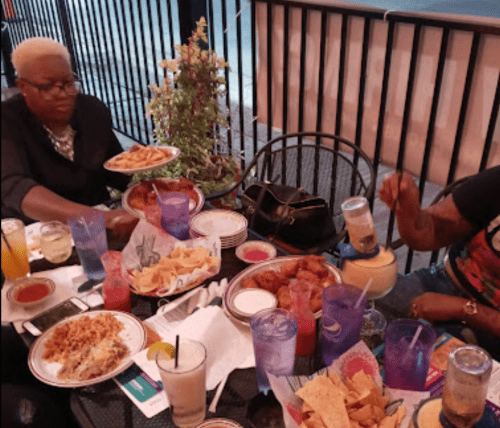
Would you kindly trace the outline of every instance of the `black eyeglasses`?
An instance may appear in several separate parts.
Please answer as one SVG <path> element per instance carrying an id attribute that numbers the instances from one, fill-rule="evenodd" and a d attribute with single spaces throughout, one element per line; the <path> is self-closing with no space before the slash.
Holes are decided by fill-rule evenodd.
<path id="1" fill-rule="evenodd" d="M 71 96 L 75 95 L 80 92 L 82 85 L 80 78 L 74 73 L 73 74 L 74 79 L 72 81 L 56 83 L 52 84 L 36 84 L 24 78 L 18 78 L 31 86 L 39 90 L 42 95 L 47 99 L 51 99 L 58 95 L 58 90 L 63 90 L 66 94 Z"/>

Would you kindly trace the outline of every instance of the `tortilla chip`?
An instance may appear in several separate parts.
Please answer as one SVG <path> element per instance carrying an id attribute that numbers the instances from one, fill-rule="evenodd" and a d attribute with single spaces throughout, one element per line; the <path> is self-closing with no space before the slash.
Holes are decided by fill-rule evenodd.
<path id="1" fill-rule="evenodd" d="M 318 376 L 296 392 L 296 394 L 311 406 L 321 417 L 326 428 L 344 428 L 349 426 L 349 418 L 344 403 L 344 395 L 340 389 L 334 385 L 330 379 L 325 376 Z"/>

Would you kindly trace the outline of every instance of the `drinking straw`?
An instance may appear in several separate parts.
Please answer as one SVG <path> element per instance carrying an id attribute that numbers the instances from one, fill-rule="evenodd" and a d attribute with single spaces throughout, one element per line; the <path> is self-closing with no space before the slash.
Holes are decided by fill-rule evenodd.
<path id="1" fill-rule="evenodd" d="M 152 184 L 153 190 L 154 190 L 159 201 L 161 202 L 161 200 L 159 192 L 155 184 L 154 183 Z"/>
<path id="2" fill-rule="evenodd" d="M 421 325 L 419 325 L 415 334 L 410 344 L 408 349 L 411 350 L 412 350 L 423 328 L 423 326 Z"/>
<path id="3" fill-rule="evenodd" d="M 179 347 L 179 335 L 176 335 L 175 355 L 175 368 L 179 367 L 178 366 Z"/>
<path id="4" fill-rule="evenodd" d="M 90 230 L 86 221 L 83 215 L 82 214 L 81 220 L 88 235 L 93 245 L 92 246 L 96 255 L 99 260 L 101 260 L 97 247 L 96 243 L 93 238 L 91 234 Z"/>
<path id="5" fill-rule="evenodd" d="M 354 309 L 357 309 L 361 303 L 367 292 L 371 286 L 373 282 L 373 280 L 371 277 L 367 282 L 362 292 L 354 306 Z"/>
<path id="6" fill-rule="evenodd" d="M 395 211 L 399 196 L 399 191 L 403 173 L 400 170 L 395 173 L 398 175 L 397 190 L 396 198 L 394 199 L 393 204 L 391 208 L 392 213 L 393 212 Z M 386 244 L 385 246 L 386 250 L 390 248 L 391 242 L 391 237 L 389 233 L 387 235 Z"/>
<path id="7" fill-rule="evenodd" d="M 16 254 L 13 250 L 11 246 L 3 229 L 1 229 L 1 234 L 14 261 L 18 266 L 19 267 L 21 266 L 21 262 L 18 258 Z"/>

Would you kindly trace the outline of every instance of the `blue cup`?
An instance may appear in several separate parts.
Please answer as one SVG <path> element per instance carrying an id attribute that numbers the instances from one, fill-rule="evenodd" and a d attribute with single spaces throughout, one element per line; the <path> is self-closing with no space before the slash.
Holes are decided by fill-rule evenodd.
<path id="1" fill-rule="evenodd" d="M 67 220 L 80 262 L 87 277 L 94 280 L 100 281 L 105 279 L 106 273 L 100 257 L 109 250 L 108 248 L 104 216 L 102 212 L 88 210 Z"/>
<path id="2" fill-rule="evenodd" d="M 185 240 L 189 239 L 189 197 L 186 193 L 178 192 L 166 192 L 160 194 L 156 201 L 161 208 L 161 226 L 164 231 L 180 240 Z"/>
<path id="3" fill-rule="evenodd" d="M 361 295 L 362 291 L 357 287 L 347 284 L 337 284 L 326 287 L 323 291 L 322 296 L 322 358 L 325 365 L 328 366 L 350 348 L 360 340 L 360 334 L 366 308 L 366 296 L 363 297 L 359 305 L 355 307 Z"/>

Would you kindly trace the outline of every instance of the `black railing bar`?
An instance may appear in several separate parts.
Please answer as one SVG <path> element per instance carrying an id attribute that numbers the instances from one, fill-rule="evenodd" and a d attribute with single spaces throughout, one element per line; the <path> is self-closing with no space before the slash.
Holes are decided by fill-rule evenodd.
<path id="1" fill-rule="evenodd" d="M 290 24 L 289 20 L 290 14 L 290 10 L 288 5 L 284 5 L 284 29 L 283 52 L 283 95 L 282 108 L 283 112 L 282 121 L 282 131 L 285 135 L 287 133 L 288 125 L 288 92 L 289 84 L 288 86 L 289 58 L 289 50 L 290 46 L 289 35 L 290 33 L 289 28 Z M 282 147 L 285 148 L 286 144 L 285 140 L 282 140 Z"/>
<path id="2" fill-rule="evenodd" d="M 358 96 L 358 108 L 356 122 L 356 127 L 354 144 L 359 147 L 361 147 L 361 142 L 363 126 L 364 100 L 365 100 L 366 74 L 370 38 L 371 20 L 365 17 L 364 20 L 363 36 L 362 49 L 362 53 L 360 71 L 359 91 Z M 353 168 L 351 180 L 351 194 L 354 194 L 355 176 L 354 178 L 355 170 Z M 357 167 L 359 159 L 359 153 L 354 151 L 353 162 Z"/>
<path id="3" fill-rule="evenodd" d="M 384 128 L 386 108 L 390 74 L 391 69 L 392 51 L 393 46 L 395 25 L 392 20 L 388 25 L 385 56 L 380 105 L 377 129 L 373 162 L 375 181 L 377 177 L 380 158 Z M 370 203 L 371 208 L 373 208 L 373 199 Z"/>
<path id="4" fill-rule="evenodd" d="M 27 5 L 24 1 L 20 3 L 22 5 L 22 9 L 25 17 L 25 21 L 24 21 L 26 24 L 27 30 L 24 36 L 26 36 L 23 38 L 28 38 L 34 36 L 35 32 L 34 27 L 34 20 L 32 19 L 28 19 L 28 16 L 30 16 L 29 9 L 29 5 Z M 20 22 L 20 27 L 22 28 L 23 26 Z"/>
<path id="5" fill-rule="evenodd" d="M 74 42 L 74 35 L 72 30 L 73 26 L 71 23 L 71 19 L 68 10 L 68 8 L 64 0 L 57 0 L 57 11 L 60 22 L 62 26 L 61 35 L 62 39 L 67 47 L 69 51 L 71 56 L 72 67 L 73 71 L 78 69 L 76 59 L 75 49 Z"/>
<path id="6" fill-rule="evenodd" d="M 232 151 L 232 129 L 231 124 L 232 120 L 231 115 L 231 107 L 230 84 L 230 74 L 227 66 L 224 71 L 226 83 L 226 95 L 225 100 L 228 113 L 227 119 L 228 123 L 227 137 L 227 141 L 229 153 L 233 152 Z M 226 0 L 221 0 L 222 29 L 223 27 L 224 31 L 227 27 L 227 13 Z M 228 39 L 227 32 L 223 31 L 223 47 L 224 57 L 227 62 L 229 58 Z"/>
<path id="7" fill-rule="evenodd" d="M 157 14 L 159 34 L 160 48 L 161 57 L 160 60 L 164 59 L 166 55 L 165 50 L 165 43 L 163 35 L 164 34 L 163 29 L 163 20 L 162 16 L 161 3 L 158 1 L 156 1 L 156 5 L 157 7 L 156 12 Z M 163 76 L 158 76 L 158 77 L 156 84 L 161 85 L 163 80 Z M 159 67 L 158 62 L 155 65 L 157 69 Z M 165 2 L 168 3 L 170 2 Z"/>
<path id="8" fill-rule="evenodd" d="M 499 114 L 500 100 L 500 71 L 496 89 L 494 100 L 493 102 L 491 115 L 486 136 L 485 141 L 482 158 L 480 164 L 480 171 L 485 170 L 483 169 L 487 168 L 488 159 L 490 152 L 495 128 Z"/>
<path id="9" fill-rule="evenodd" d="M 427 177 L 432 146 L 434 141 L 435 127 L 440 99 L 442 82 L 446 60 L 450 31 L 448 28 L 444 28 L 442 33 L 441 44 L 436 72 L 435 83 L 428 126 L 424 152 L 422 163 L 421 174 L 422 177 Z M 419 186 L 419 191 L 421 195 L 424 193 L 425 179 L 420 181 Z"/>
<path id="10" fill-rule="evenodd" d="M 24 26 L 18 21 L 13 21 L 11 22 L 7 22 L 8 28 L 7 26 L 8 32 L 10 39 L 12 48 L 14 49 L 17 44 L 22 40 L 28 36 L 23 35 L 21 31 L 22 30 Z M 3 2 L 2 4 L 2 8 L 3 14 L 5 14 Z"/>
<path id="11" fill-rule="evenodd" d="M 117 26 L 119 34 L 120 46 L 121 50 L 125 56 L 123 64 L 124 64 L 123 70 L 126 84 L 130 83 L 130 87 L 135 87 L 132 75 L 131 62 L 129 48 L 129 43 L 128 38 L 127 31 L 121 29 L 127 29 L 125 22 L 124 5 L 122 0 L 120 3 L 121 8 L 119 16 L 121 17 L 121 22 Z M 134 128 L 138 128 L 138 124 L 134 124 L 134 118 L 132 112 L 132 103 L 129 90 L 128 89 L 126 93 L 127 97 L 127 102 L 129 117 L 130 132 L 133 134 L 134 132 Z M 118 11 L 116 4 L 116 0 L 112 0 L 114 1 L 115 9 Z M 136 135 L 134 139 L 138 139 Z M 117 15 L 117 22 L 118 20 L 118 13 Z M 125 41 L 125 44 L 122 42 Z"/>
<path id="12" fill-rule="evenodd" d="M 387 11 L 386 10 L 369 6 L 357 5 L 356 7 L 340 6 L 321 4 L 314 4 L 291 0 L 252 0 L 253 2 L 257 1 L 265 3 L 272 3 L 276 5 L 280 5 L 287 4 L 292 7 L 307 8 L 310 10 L 324 11 L 328 13 L 343 14 L 354 16 L 368 17 L 374 19 L 384 19 L 384 16 Z"/>
<path id="13" fill-rule="evenodd" d="M 209 44 L 210 49 L 215 50 L 215 35 L 213 15 L 213 0 L 208 0 L 208 11 L 207 9 L 208 15 L 207 22 L 209 25 L 209 40 L 210 46 Z"/>
<path id="14" fill-rule="evenodd" d="M 99 60 L 102 68 L 103 84 L 105 88 L 106 99 L 107 99 L 106 103 L 109 105 L 110 101 L 114 98 L 112 83 L 112 79 L 110 75 L 110 68 L 109 49 L 105 49 L 103 55 L 102 50 L 99 49 Z M 104 18 L 101 14 L 101 21 L 98 27 L 97 22 L 96 5 L 95 0 L 92 0 L 92 12 L 95 24 L 95 36 L 99 44 L 104 44 L 104 46 L 107 46 L 104 22 Z M 109 74 L 109 81 L 108 83 L 107 74 Z M 102 13 L 102 7 L 100 7 L 100 10 Z M 99 43 L 100 38 L 103 40 Z"/>
<path id="15" fill-rule="evenodd" d="M 114 68 L 114 72 L 116 80 L 116 85 L 113 81 L 113 87 L 116 87 L 117 94 L 116 98 L 113 91 L 113 99 L 112 104 L 116 104 L 118 99 L 118 103 L 120 104 L 122 117 L 125 119 L 125 112 L 123 100 L 122 95 L 120 79 L 120 75 L 118 67 L 116 55 L 112 55 L 112 64 Z M 107 33 L 110 39 L 112 52 L 116 54 L 114 35 L 111 30 L 111 4 L 108 5 L 108 1 L 104 0 L 104 7 L 100 2 L 101 8 L 108 17 L 107 24 Z M 114 9 L 113 17 L 117 15 L 117 11 Z"/>
<path id="16" fill-rule="evenodd" d="M 348 15 L 344 14 L 342 16 L 341 37 L 340 44 L 339 67 L 338 83 L 337 106 L 336 110 L 335 131 L 335 135 L 339 136 L 341 135 L 342 121 L 342 110 L 344 95 L 344 79 L 345 75 L 346 53 L 347 37 Z M 336 150 L 339 148 L 337 139 L 334 146 Z"/>
<path id="17" fill-rule="evenodd" d="M 430 16 L 422 12 L 416 12 L 392 11 L 385 16 L 388 21 L 394 21 L 404 23 L 418 24 L 430 27 L 437 27 L 448 28 L 452 30 L 475 32 L 480 32 L 484 34 L 500 35 L 500 25 L 496 24 L 490 24 L 485 22 L 481 23 L 477 22 L 469 22 L 475 18 L 468 16 L 463 18 L 464 21 L 452 17 L 446 18 L 446 14 L 435 14 L 443 17 Z M 489 18 L 483 18 L 487 20 Z"/>
<path id="18" fill-rule="evenodd" d="M 415 77 L 417 68 L 419 47 L 420 41 L 421 25 L 417 24 L 414 27 L 414 31 L 410 64 L 406 95 L 405 96 L 405 103 L 401 131 L 397 162 L 396 166 L 397 170 L 402 171 L 403 167 L 407 141 L 408 128 L 410 119 L 414 88 Z M 387 231 L 387 235 L 392 238 L 395 220 L 395 216 L 393 211 L 390 211 L 389 226 Z M 406 263 L 406 274 L 410 271 L 411 267 L 413 251 L 410 249 L 407 256 Z M 420 200 L 421 202 L 422 195 L 420 195 Z"/>
<path id="19" fill-rule="evenodd" d="M 138 123 L 140 123 L 139 118 L 142 117 L 142 121 L 144 126 L 145 137 L 144 141 L 149 141 L 147 129 L 147 122 L 146 117 L 144 113 L 144 99 L 147 97 L 144 93 L 144 85 L 143 74 L 139 65 L 141 56 L 145 65 L 146 61 L 144 55 L 142 55 L 139 45 L 139 38 L 137 34 L 135 23 L 135 13 L 131 13 L 133 22 L 132 26 L 133 43 L 137 65 L 137 75 L 142 102 L 138 107 L 136 102 L 135 104 Z M 140 24 L 142 24 L 142 17 L 141 4 L 136 4 L 138 11 L 137 17 Z M 142 139 L 142 132 L 140 132 L 139 134 L 139 138 Z M 143 46 L 142 53 L 144 54 L 144 44 Z M 141 37 L 141 44 L 143 41 L 143 37 Z M 131 5 L 130 11 L 133 10 Z M 140 130 L 142 131 L 141 127 L 139 126 Z M 142 30 L 140 34 L 143 34 Z"/>
<path id="20" fill-rule="evenodd" d="M 257 153 L 258 130 L 257 115 L 257 79 L 256 74 L 257 56 L 256 52 L 257 48 L 256 37 L 256 21 L 255 17 L 256 13 L 256 4 L 252 0 L 251 7 L 251 57 L 252 79 L 253 84 L 252 89 L 252 118 L 253 140 L 253 156 Z"/>
<path id="21" fill-rule="evenodd" d="M 95 71 L 97 74 L 97 85 L 99 89 L 99 94 L 94 94 L 104 102 L 107 103 L 107 99 L 105 97 L 103 85 L 100 76 L 100 64 L 96 54 L 97 50 L 97 44 L 94 36 L 94 32 L 90 22 L 88 22 L 89 29 L 87 33 L 85 22 L 89 16 L 90 17 L 89 7 L 87 2 L 85 2 L 85 7 L 86 11 L 85 18 L 82 17 L 82 20 L 85 31 L 89 36 L 92 45 L 94 56 L 95 66 L 96 64 Z M 92 77 L 95 82 L 95 74 L 93 69 L 92 71 Z"/>
<path id="22" fill-rule="evenodd" d="M 175 43 L 173 27 L 173 23 L 172 16 L 173 16 L 172 12 L 172 8 L 170 2 L 171 1 L 166 1 L 168 16 L 168 25 L 169 31 L 170 41 L 171 59 L 174 59 L 176 55 L 175 52 Z M 165 56 L 166 58 L 166 54 L 165 52 Z"/>
<path id="23" fill-rule="evenodd" d="M 306 63 L 305 59 L 306 57 L 307 35 L 308 15 L 307 8 L 302 8 L 301 11 L 300 54 L 299 88 L 298 120 L 298 132 L 303 132 L 304 124 L 304 109 L 305 87 L 305 81 Z M 297 178 L 297 187 L 301 186 L 300 185 L 300 178 L 298 173 Z M 301 144 L 301 138 L 299 138 L 299 144 Z M 287 82 L 282 82 L 285 84 Z"/>
<path id="24" fill-rule="evenodd" d="M 147 51 L 145 38 L 144 31 L 141 31 L 141 36 L 140 40 L 142 45 L 142 55 L 144 66 L 144 76 L 145 80 L 143 85 L 141 85 L 141 90 L 143 87 L 149 100 L 151 97 L 151 93 L 149 89 L 148 84 L 152 82 L 152 78 L 150 75 L 150 68 L 148 62 L 148 57 L 146 54 Z M 143 99 L 142 110 L 143 112 L 142 116 L 144 124 L 146 137 L 145 141 L 150 142 L 150 134 L 152 118 L 146 116 L 145 111 L 145 105 Z M 138 19 L 142 28 L 143 28 L 144 20 L 143 16 L 142 7 L 141 7 L 143 2 L 139 2 L 137 5 L 138 11 Z M 154 35 L 151 35 L 151 48 L 153 51 L 153 66 L 156 71 L 156 66 L 154 58 L 156 58 L 156 52 L 154 39 Z M 149 0 L 146 5 L 146 7 L 149 13 Z M 152 29 L 151 20 L 149 20 L 150 29 Z M 155 75 L 158 76 L 157 72 Z"/>
<path id="25" fill-rule="evenodd" d="M 72 30 L 73 50 L 74 59 L 75 67 L 75 71 L 79 76 L 82 81 L 83 85 L 87 85 L 88 83 L 86 69 L 86 64 L 81 53 L 81 48 L 79 26 L 78 21 L 75 15 L 74 8 L 74 4 L 73 7 L 66 8 L 68 22 L 70 23 Z M 83 90 L 84 89 L 88 89 L 84 86 Z"/>
<path id="26" fill-rule="evenodd" d="M 324 89 L 325 65 L 326 49 L 326 33 L 328 22 L 328 14 L 325 12 L 321 12 L 320 44 L 319 57 L 318 86 L 317 112 L 316 125 L 316 132 L 321 132 L 323 124 L 323 105 L 324 99 L 323 95 Z M 316 152 L 314 179 L 313 181 L 314 185 L 314 194 L 317 194 L 318 189 L 319 175 L 320 172 L 318 167 L 319 163 L 319 152 Z M 321 146 L 321 137 L 317 136 L 316 140 L 316 144 Z"/>
<path id="27" fill-rule="evenodd" d="M 328 23 L 328 14 L 325 12 L 321 12 L 320 46 L 319 55 L 318 85 L 317 113 L 316 124 L 316 132 L 321 132 L 323 125 L 324 91 L 325 70 L 326 48 L 326 34 Z M 321 144 L 320 138 L 318 139 L 317 144 Z"/>
<path id="28" fill-rule="evenodd" d="M 50 37 L 50 36 L 47 32 L 44 24 L 42 19 L 42 15 L 40 9 L 39 1 L 34 0 L 32 3 L 35 13 L 36 18 L 34 18 L 37 27 L 38 27 L 36 32 L 35 33 L 36 35 L 46 37 Z"/>
<path id="29" fill-rule="evenodd" d="M 450 164 L 450 168 L 447 181 L 448 184 L 454 181 L 458 162 L 458 157 L 462 141 L 463 132 L 466 120 L 467 111 L 474 74 L 478 51 L 481 33 L 475 32 L 473 36 L 471 47 L 467 72 L 461 107 L 457 126 L 457 130 Z"/>
<path id="30" fill-rule="evenodd" d="M 56 40 L 63 40 L 67 47 L 68 45 L 66 41 L 65 34 L 62 30 L 61 29 L 62 23 L 58 15 L 56 15 L 54 8 L 47 8 L 47 15 L 49 19 L 50 24 L 54 29 L 54 33 L 56 36 Z M 70 51 L 70 47 L 68 47 L 71 57 L 73 57 L 72 52 L 72 48 Z M 56 6 L 57 8 L 58 0 L 54 0 L 56 2 Z M 70 44 L 71 48 L 73 47 Z M 66 34 L 70 34 L 69 32 Z"/>
<path id="31" fill-rule="evenodd" d="M 237 16 L 236 24 L 237 46 L 238 77 L 239 95 L 239 102 L 240 136 L 240 146 L 239 150 L 240 152 L 244 151 L 245 147 L 244 122 L 244 107 L 243 84 L 243 78 L 242 71 L 243 67 L 242 62 L 242 48 L 241 25 L 241 14 Z M 240 0 L 236 0 L 236 11 L 240 11 Z M 245 167 L 245 160 L 244 155 L 241 161 L 243 171 Z"/>
<path id="32" fill-rule="evenodd" d="M 128 31 L 124 31 L 125 38 L 126 42 L 125 46 L 129 51 L 129 55 L 132 56 L 131 48 L 135 50 L 135 59 L 134 63 L 137 63 L 138 61 L 137 45 L 135 40 L 136 36 L 133 23 L 132 25 L 128 24 L 124 28 L 131 26 L 133 31 L 132 36 L 133 40 L 131 44 L 129 40 Z M 141 128 L 139 122 L 140 122 L 139 117 L 140 118 L 139 112 L 136 100 L 134 98 L 133 106 L 135 113 L 136 125 L 136 129 L 138 129 L 138 139 L 142 139 L 140 130 Z M 131 80 L 132 86 L 135 88 L 140 87 L 140 79 L 139 81 L 139 85 L 136 85 L 136 76 L 139 72 L 135 73 L 132 67 L 132 62 L 129 62 L 129 69 Z M 125 11 L 125 1 L 123 0 L 121 4 L 122 4 L 122 14 L 124 21 L 126 16 Z M 130 11 L 133 10 L 128 0 L 127 4 Z M 133 20 L 133 16 L 131 16 L 132 22 Z"/>
<path id="33" fill-rule="evenodd" d="M 268 2 L 267 7 L 267 16 L 266 14 L 267 22 L 267 86 L 267 141 L 271 140 L 272 132 L 272 70 L 272 34 L 273 28 L 272 23 L 273 4 Z"/>
<path id="34" fill-rule="evenodd" d="M 48 37 L 53 38 L 58 38 L 57 32 L 54 31 L 54 24 L 50 17 L 48 9 L 47 4 L 40 6 L 43 16 L 44 23 L 47 30 Z"/>
<path id="35" fill-rule="evenodd" d="M 154 82 L 159 82 L 158 62 L 158 53 L 156 47 L 156 35 L 151 33 L 151 37 L 150 37 L 152 49 L 153 59 L 152 58 L 153 64 L 153 68 L 155 79 L 154 77 Z M 146 3 L 148 25 L 151 30 L 154 28 L 153 24 L 151 6 L 151 0 L 147 0 Z M 153 84 L 149 79 L 146 85 Z M 161 39 L 161 31 L 159 36 Z M 144 33 L 144 31 L 141 32 Z"/>
<path id="36" fill-rule="evenodd" d="M 74 5 L 73 13 L 75 17 L 74 21 L 76 25 L 80 40 L 79 46 L 81 46 L 80 51 L 81 59 L 80 63 L 84 66 L 84 72 L 82 76 L 89 92 L 97 93 L 97 91 L 94 79 L 91 79 L 92 73 L 92 59 L 90 56 L 90 51 L 87 38 L 85 35 L 85 31 L 83 27 L 83 20 L 81 6 L 81 2 Z M 83 44 L 85 48 L 86 54 L 84 54 L 83 50 Z M 89 70 L 86 69 L 88 65 Z"/>

